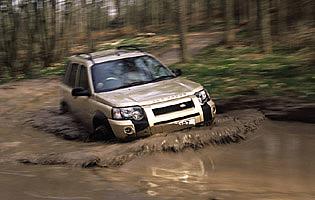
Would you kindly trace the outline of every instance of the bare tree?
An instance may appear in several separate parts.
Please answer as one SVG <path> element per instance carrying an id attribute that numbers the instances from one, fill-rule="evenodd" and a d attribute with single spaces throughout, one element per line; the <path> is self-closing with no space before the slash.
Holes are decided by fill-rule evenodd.
<path id="1" fill-rule="evenodd" d="M 252 33 L 255 32 L 258 26 L 257 24 L 258 20 L 257 15 L 257 0 L 249 0 L 249 29 Z"/>
<path id="2" fill-rule="evenodd" d="M 271 27 L 270 8 L 270 1 L 268 0 L 261 0 L 260 12 L 261 14 L 261 29 L 262 41 L 263 49 L 265 53 L 272 53 L 272 44 Z"/>
<path id="3" fill-rule="evenodd" d="M 206 11 L 205 17 L 206 15 L 206 20 L 208 24 L 211 24 L 211 21 L 213 17 L 213 8 L 214 10 L 213 6 L 214 2 L 213 4 L 213 0 L 204 0 L 204 3 L 206 8 L 205 13 Z"/>
<path id="4" fill-rule="evenodd" d="M 235 24 L 234 13 L 234 0 L 225 0 L 225 35 L 224 40 L 225 44 L 231 45 L 235 40 L 235 32 L 234 28 Z"/>
<path id="5" fill-rule="evenodd" d="M 3 63 L 7 68 L 11 77 L 16 77 L 18 69 L 17 68 L 16 62 L 17 56 L 17 33 L 19 20 L 18 22 L 18 16 L 14 9 L 12 4 L 12 0 L 8 0 L 5 5 L 6 9 L 3 11 L 1 11 L 1 22 L 2 32 L 1 30 L 2 36 L 2 45 L 1 45 L 3 49 L 5 54 Z"/>
<path id="6" fill-rule="evenodd" d="M 181 0 L 176 0 L 177 12 L 178 18 L 177 16 L 178 22 L 179 41 L 180 45 L 180 57 L 182 62 L 186 62 L 188 59 L 187 47 L 186 40 L 186 31 L 187 27 L 186 22 L 186 14 L 185 1 Z"/>
<path id="7" fill-rule="evenodd" d="M 118 18 L 122 17 L 121 16 L 121 1 L 119 0 L 115 0 L 115 5 Z"/>
<path id="8" fill-rule="evenodd" d="M 22 12 L 24 15 L 22 22 L 23 20 L 23 25 L 25 32 L 26 38 L 25 42 L 27 52 L 25 58 L 21 61 L 23 61 L 22 68 L 22 72 L 27 75 L 31 75 L 32 71 L 31 69 L 31 65 L 34 59 L 34 55 L 33 50 L 34 52 L 35 37 L 36 27 L 35 22 L 36 20 L 34 14 L 35 10 L 34 9 L 34 4 L 32 3 L 28 3 L 26 0 L 22 7 L 20 7 Z"/>
<path id="9" fill-rule="evenodd" d="M 277 0 L 277 11 L 278 17 L 277 15 L 278 25 L 278 33 L 281 34 L 281 32 L 287 31 L 288 24 L 287 23 L 287 14 L 288 4 L 287 0 Z"/>

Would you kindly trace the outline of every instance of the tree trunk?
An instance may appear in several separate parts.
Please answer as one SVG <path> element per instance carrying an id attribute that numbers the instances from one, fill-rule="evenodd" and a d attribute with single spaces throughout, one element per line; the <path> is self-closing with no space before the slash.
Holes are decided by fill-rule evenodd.
<path id="1" fill-rule="evenodd" d="M 252 33 L 256 31 L 258 26 L 257 23 L 257 0 L 249 0 L 249 29 Z"/>
<path id="2" fill-rule="evenodd" d="M 160 0 L 151 0 L 151 4 L 152 8 L 151 6 L 152 10 L 151 8 L 152 14 L 152 24 L 156 27 L 158 27 L 159 23 L 159 11 L 160 11 L 159 9 L 160 5 L 159 7 Z"/>
<path id="3" fill-rule="evenodd" d="M 95 41 L 93 35 L 92 37 L 92 32 L 95 28 L 95 21 L 94 16 L 95 18 L 94 12 L 93 5 L 94 7 L 95 0 L 92 0 L 92 3 L 88 5 L 88 8 L 86 8 L 87 12 L 88 12 L 87 17 L 88 17 L 87 22 L 88 20 L 87 31 L 87 43 L 89 51 L 91 52 L 95 51 Z M 120 10 L 120 5 L 119 8 Z"/>
<path id="4" fill-rule="evenodd" d="M 225 44 L 230 45 L 231 45 L 234 43 L 235 39 L 235 33 L 234 28 L 235 24 L 234 15 L 234 0 L 225 0 L 225 21 L 226 19 L 225 26 L 225 36 L 224 40 Z"/>
<path id="5" fill-rule="evenodd" d="M 35 43 L 34 36 L 35 29 L 34 26 L 34 17 L 33 12 L 34 12 L 32 3 L 28 3 L 25 9 L 26 15 L 25 26 L 25 30 L 27 37 L 27 55 L 24 61 L 22 69 L 23 73 L 27 75 L 31 75 L 32 73 L 31 69 L 31 65 L 33 61 L 34 41 Z"/>
<path id="6" fill-rule="evenodd" d="M 17 50 L 18 52 L 17 45 L 17 40 L 18 22 L 18 18 L 16 13 L 12 5 L 12 0 L 9 0 L 7 3 L 8 10 L 4 14 L 2 23 L 3 23 L 2 29 L 4 37 L 3 40 L 4 40 L 4 44 L 5 56 L 4 63 L 8 70 L 10 77 L 16 78 L 15 77 L 17 76 L 18 70 L 16 66 Z"/>
<path id="7" fill-rule="evenodd" d="M 268 0 L 261 0 L 261 9 L 260 7 L 261 13 L 261 29 L 262 41 L 263 49 L 265 53 L 272 53 L 272 42 L 271 29 L 270 10 L 270 1 Z"/>
<path id="8" fill-rule="evenodd" d="M 121 17 L 121 7 L 120 2 L 121 4 L 120 0 L 115 0 L 115 5 L 118 19 L 119 18 Z"/>
<path id="9" fill-rule="evenodd" d="M 186 31 L 187 27 L 186 22 L 186 14 L 185 1 L 181 0 L 176 0 L 177 10 L 178 28 L 179 35 L 180 51 L 180 56 L 181 62 L 187 62 L 188 60 L 187 50 L 186 37 Z"/>
<path id="10" fill-rule="evenodd" d="M 248 0 L 243 0 L 238 2 L 239 6 L 239 19 L 240 17 L 239 23 L 240 25 L 245 24 L 248 19 L 247 17 L 247 13 L 246 6 L 247 8 L 247 3 L 246 1 Z"/>
<path id="11" fill-rule="evenodd" d="M 206 9 L 205 10 L 206 14 L 205 16 L 206 22 L 209 26 L 210 25 L 213 17 L 213 9 L 214 11 L 213 5 L 213 1 L 211 0 L 205 0 L 204 4 L 205 4 Z"/>
<path id="12" fill-rule="evenodd" d="M 48 23 L 48 27 L 50 24 L 50 29 L 49 50 L 48 48 L 49 54 L 49 61 L 52 62 L 53 62 L 56 55 L 55 53 L 56 43 L 57 32 L 56 28 L 56 0 L 50 0 L 51 6 L 51 16 L 50 14 L 51 20 L 49 25 Z"/>
<path id="13" fill-rule="evenodd" d="M 278 10 L 277 14 L 278 26 L 278 32 L 280 35 L 282 31 L 283 32 L 287 31 L 288 25 L 287 18 L 287 14 L 288 4 L 287 0 L 277 0 L 277 6 Z"/>
<path id="14" fill-rule="evenodd" d="M 72 39 L 71 20 L 72 22 L 71 18 L 72 12 L 71 13 L 72 7 L 72 0 L 66 0 L 65 2 L 64 19 L 64 23 L 62 30 L 63 34 L 64 46 L 64 50 L 65 56 L 68 56 L 69 54 L 69 50 L 71 47 L 72 41 L 73 37 Z"/>

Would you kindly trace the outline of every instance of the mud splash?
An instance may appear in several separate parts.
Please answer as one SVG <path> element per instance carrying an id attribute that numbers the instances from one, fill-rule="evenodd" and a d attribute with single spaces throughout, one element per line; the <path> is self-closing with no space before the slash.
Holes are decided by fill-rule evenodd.
<path id="1" fill-rule="evenodd" d="M 213 126 L 209 127 L 193 128 L 178 132 L 166 134 L 159 134 L 146 138 L 127 143 L 103 143 L 99 142 L 90 147 L 84 148 L 78 151 L 70 152 L 29 155 L 22 156 L 17 160 L 22 163 L 30 164 L 53 165 L 69 165 L 85 167 L 117 167 L 138 157 L 156 152 L 180 152 L 189 149 L 197 150 L 209 145 L 218 145 L 232 143 L 237 143 L 247 138 L 250 132 L 253 132 L 265 118 L 263 114 L 257 110 L 249 109 L 250 110 L 234 111 L 218 115 Z M 73 120 L 71 116 L 59 114 L 57 108 L 51 108 L 42 110 L 36 114 L 27 122 L 34 127 L 67 139 L 84 141 L 87 136 L 87 132 Z"/>
<path id="2" fill-rule="evenodd" d="M 40 130 L 53 134 L 67 140 L 73 140 L 86 141 L 88 135 L 84 127 L 78 122 L 69 114 L 64 114 L 60 113 L 58 107 L 47 107 L 43 109 L 41 109 L 37 112 L 33 113 L 34 114 L 29 113 L 30 117 L 25 121 L 25 124 L 29 124 L 33 127 Z"/>

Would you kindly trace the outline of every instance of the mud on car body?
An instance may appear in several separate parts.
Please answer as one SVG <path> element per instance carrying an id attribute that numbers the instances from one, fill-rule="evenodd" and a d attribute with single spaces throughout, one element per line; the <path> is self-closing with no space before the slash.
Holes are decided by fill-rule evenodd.
<path id="1" fill-rule="evenodd" d="M 211 124 L 214 118 L 216 111 L 215 105 L 207 91 L 199 84 L 183 78 L 180 70 L 170 70 L 160 62 L 153 56 L 145 52 L 132 48 L 122 48 L 97 52 L 89 54 L 81 54 L 70 57 L 66 69 L 64 80 L 61 86 L 61 107 L 62 111 L 69 111 L 75 115 L 88 129 L 91 134 L 100 132 L 103 134 L 111 135 L 121 140 L 125 140 L 140 137 L 151 135 L 157 133 L 174 131 L 198 125 L 207 125 Z"/>

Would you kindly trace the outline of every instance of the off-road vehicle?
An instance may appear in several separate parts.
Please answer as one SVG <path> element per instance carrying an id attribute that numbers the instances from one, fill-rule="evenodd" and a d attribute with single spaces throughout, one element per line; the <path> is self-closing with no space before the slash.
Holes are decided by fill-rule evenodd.
<path id="1" fill-rule="evenodd" d="M 124 140 L 151 135 L 157 133 L 166 132 L 170 132 L 198 125 L 207 125 L 211 124 L 214 118 L 216 111 L 215 105 L 207 91 L 199 84 L 181 77 L 181 70 L 171 70 L 164 65 L 156 58 L 148 53 L 144 52 L 137 48 L 124 46 L 116 49 L 103 51 L 87 54 L 80 54 L 70 57 L 67 65 L 63 82 L 61 85 L 61 108 L 62 112 L 69 111 L 75 115 L 88 129 L 90 134 L 100 133 L 108 135 L 112 135 L 119 139 Z"/>

